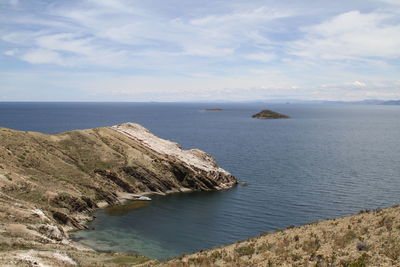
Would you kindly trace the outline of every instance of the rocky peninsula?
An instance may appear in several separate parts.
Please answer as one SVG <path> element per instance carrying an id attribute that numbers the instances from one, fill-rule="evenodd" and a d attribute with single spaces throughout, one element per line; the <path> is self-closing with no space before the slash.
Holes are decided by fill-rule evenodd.
<path id="1" fill-rule="evenodd" d="M 258 113 L 253 115 L 252 114 L 252 118 L 263 119 L 281 119 L 290 118 L 289 116 L 276 112 L 269 110 L 263 110 Z"/>
<path id="2" fill-rule="evenodd" d="M 214 159 L 206 153 L 198 149 L 184 150 L 176 143 L 159 138 L 140 125 L 131 123 L 127 123 L 116 126 L 74 131 L 52 135 L 33 132 L 24 132 L 0 127 L 0 266 L 124 266 L 147 261 L 141 256 L 117 253 L 98 253 L 71 240 L 68 232 L 85 228 L 86 222 L 93 219 L 90 214 L 94 209 L 117 204 L 129 199 L 148 194 L 165 194 L 192 191 L 215 190 L 227 189 L 237 184 L 236 178 L 226 171 L 218 167 Z"/>

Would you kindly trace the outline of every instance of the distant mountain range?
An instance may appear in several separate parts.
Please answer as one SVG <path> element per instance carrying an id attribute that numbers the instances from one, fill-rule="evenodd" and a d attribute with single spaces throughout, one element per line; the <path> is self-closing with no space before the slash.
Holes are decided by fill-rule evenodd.
<path id="1" fill-rule="evenodd" d="M 380 104 L 387 105 L 400 105 L 400 100 L 391 100 L 389 101 L 385 101 L 382 103 Z"/>
<path id="2" fill-rule="evenodd" d="M 281 103 L 292 104 L 342 104 L 363 105 L 400 105 L 400 100 L 388 100 L 370 99 L 358 101 L 337 101 L 315 100 L 303 100 L 293 99 L 289 100 L 279 99 L 274 99 L 276 100 L 272 100 L 260 101 L 260 103 L 281 104 Z"/>
<path id="3" fill-rule="evenodd" d="M 400 105 L 400 100 L 381 100 L 369 99 L 371 100 L 353 101 L 349 102 L 343 101 L 325 101 L 325 103 L 338 104 L 354 104 L 373 105 Z"/>

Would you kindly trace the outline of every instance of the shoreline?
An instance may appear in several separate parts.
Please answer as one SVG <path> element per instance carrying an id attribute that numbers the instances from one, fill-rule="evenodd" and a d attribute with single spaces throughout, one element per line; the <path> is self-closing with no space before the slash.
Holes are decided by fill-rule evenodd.
<path id="1" fill-rule="evenodd" d="M 95 219 L 92 214 L 95 210 L 121 204 L 140 196 L 173 194 L 181 192 L 223 190 L 237 185 L 238 181 L 233 175 L 219 167 L 211 156 L 204 152 L 196 149 L 184 150 L 176 143 L 159 138 L 140 125 L 129 123 L 110 127 L 104 127 L 53 134 L 47 134 L 0 128 L 0 137 L 3 141 L 0 146 L 0 266 L 24 266 L 28 265 L 43 266 L 92 266 L 95 262 L 106 261 L 108 266 L 121 266 L 121 262 L 134 264 L 148 260 L 143 256 L 124 253 L 97 253 L 93 249 L 71 239 L 69 235 L 73 231 L 85 229 L 87 223 Z"/>
<path id="2" fill-rule="evenodd" d="M 167 267 L 178 266 L 227 266 L 316 266 L 349 266 L 353 267 L 372 266 L 392 267 L 400 265 L 400 205 L 373 210 L 362 210 L 357 213 L 343 217 L 331 218 L 297 226 L 289 226 L 283 229 L 262 233 L 258 236 L 243 240 L 239 240 L 232 244 L 223 245 L 189 254 L 179 256 L 166 261 L 151 261 L 138 265 L 142 267 L 163 266 Z"/>

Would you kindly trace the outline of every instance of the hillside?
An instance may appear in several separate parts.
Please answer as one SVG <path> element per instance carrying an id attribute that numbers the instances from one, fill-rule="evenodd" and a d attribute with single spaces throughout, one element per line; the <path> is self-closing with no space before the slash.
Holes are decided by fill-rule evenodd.
<path id="1" fill-rule="evenodd" d="M 100 254 L 71 241 L 68 236 L 69 231 L 85 228 L 85 223 L 91 219 L 90 212 L 97 208 L 120 203 L 125 200 L 134 198 L 143 194 L 156 193 L 160 194 L 201 190 L 219 190 L 234 186 L 237 182 L 233 176 L 217 166 L 212 157 L 200 150 L 183 150 L 175 143 L 158 138 L 139 125 L 128 123 L 122 125 L 84 130 L 80 130 L 51 135 L 33 132 L 22 132 L 4 128 L 0 129 L 0 266 L 124 266 L 129 263 L 146 261 L 144 257 L 122 254 L 104 253 Z"/>
<path id="2" fill-rule="evenodd" d="M 251 266 L 314 266 L 324 267 L 337 266 L 349 267 L 380 266 L 400 266 L 400 206 L 390 208 L 371 211 L 362 211 L 357 215 L 336 219 L 327 220 L 297 227 L 290 227 L 274 232 L 262 234 L 258 237 L 239 242 L 234 244 L 196 253 L 192 255 L 185 255 L 167 262 L 150 262 L 140 266 L 145 267 L 155 266 L 172 267 L 211 266 L 240 266 L 244 267 Z"/>

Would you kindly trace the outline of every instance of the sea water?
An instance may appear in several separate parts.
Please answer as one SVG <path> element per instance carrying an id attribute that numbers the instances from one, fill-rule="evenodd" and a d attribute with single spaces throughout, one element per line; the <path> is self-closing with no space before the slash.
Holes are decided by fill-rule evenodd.
<path id="1" fill-rule="evenodd" d="M 273 105 L 258 103 L 203 104 L 161 103 L 0 103 L 0 126 L 15 129 L 53 133 L 71 130 L 113 125 L 129 121 L 141 124 L 160 137 L 178 142 L 186 149 L 198 148 L 208 152 L 216 159 L 219 165 L 233 174 L 241 181 L 246 182 L 249 186 L 238 186 L 228 191 L 186 193 L 163 196 L 154 196 L 151 203 L 134 203 L 97 211 L 95 220 L 89 225 L 90 229 L 73 234 L 75 239 L 100 251 L 122 251 L 142 254 L 151 258 L 164 259 L 233 242 L 292 225 L 300 225 L 319 220 L 353 214 L 361 210 L 385 207 L 400 203 L 400 106 L 358 105 L 289 104 Z M 269 109 L 289 115 L 291 119 L 269 120 L 252 119 L 251 115 L 263 109 Z M 206 108 L 223 108 L 223 111 L 205 111 Z"/>

